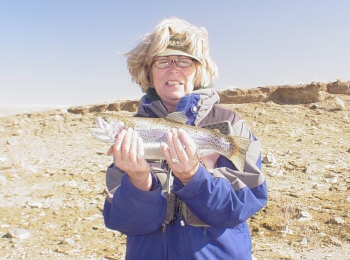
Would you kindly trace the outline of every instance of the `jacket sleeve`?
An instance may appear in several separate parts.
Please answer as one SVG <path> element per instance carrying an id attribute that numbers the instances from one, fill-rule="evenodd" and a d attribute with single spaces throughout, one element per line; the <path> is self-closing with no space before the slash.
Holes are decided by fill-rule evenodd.
<path id="1" fill-rule="evenodd" d="M 135 187 L 129 180 L 127 175 L 113 165 L 107 169 L 106 183 L 108 191 L 110 193 L 105 202 L 104 207 L 103 214 L 106 227 L 115 230 L 117 230 L 127 235 L 142 235 L 154 232 L 160 228 L 164 220 L 166 212 L 166 199 L 162 193 L 162 186 L 156 176 L 153 174 L 154 188 L 150 191 L 143 191 Z"/>
<path id="2" fill-rule="evenodd" d="M 233 127 L 235 134 L 243 137 L 250 138 L 252 142 L 246 154 L 246 159 L 244 172 L 238 171 L 230 160 L 223 156 L 220 156 L 216 163 L 216 168 L 209 172 L 204 166 L 200 166 L 198 170 L 190 182 L 185 186 L 177 179 L 175 179 L 174 186 L 174 191 L 186 204 L 193 214 L 205 223 L 213 227 L 232 228 L 246 220 L 262 208 L 263 208 L 267 201 L 267 186 L 264 177 L 261 173 L 261 144 L 257 139 L 250 131 L 243 120 L 239 120 Z"/>

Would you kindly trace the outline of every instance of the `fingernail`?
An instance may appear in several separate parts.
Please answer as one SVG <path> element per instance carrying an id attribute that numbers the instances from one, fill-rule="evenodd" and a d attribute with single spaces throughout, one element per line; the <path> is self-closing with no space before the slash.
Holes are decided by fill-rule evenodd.
<path id="1" fill-rule="evenodd" d="M 161 142 L 161 148 L 165 150 L 169 149 L 167 144 L 163 142 Z"/>

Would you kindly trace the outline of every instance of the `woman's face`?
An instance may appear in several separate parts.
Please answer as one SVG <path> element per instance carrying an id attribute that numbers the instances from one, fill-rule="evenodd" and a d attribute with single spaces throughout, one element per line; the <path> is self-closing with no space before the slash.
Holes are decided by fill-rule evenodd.
<path id="1" fill-rule="evenodd" d="M 164 104 L 169 111 L 174 111 L 179 100 L 181 98 L 189 94 L 193 91 L 194 87 L 194 78 L 197 64 L 194 60 L 192 66 L 185 68 L 178 67 L 175 62 L 171 62 L 169 68 L 157 68 L 153 62 L 151 70 L 151 74 L 154 88 Z M 170 61 L 180 59 L 180 60 L 184 59 L 184 61 L 191 61 L 191 59 L 187 57 L 183 56 L 168 56 L 164 57 L 155 57 L 154 61 Z"/>

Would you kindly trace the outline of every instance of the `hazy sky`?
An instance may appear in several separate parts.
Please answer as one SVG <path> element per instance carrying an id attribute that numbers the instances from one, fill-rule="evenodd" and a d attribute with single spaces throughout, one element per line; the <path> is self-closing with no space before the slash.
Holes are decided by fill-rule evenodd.
<path id="1" fill-rule="evenodd" d="M 239 88 L 253 88 L 261 86 L 334 81 L 338 79 L 345 81 L 350 80 L 350 1 L 330 0 L 287 1 L 181 0 L 174 1 L 156 0 L 150 1 L 122 0 L 118 1 L 60 0 L 53 1 L 11 0 L 0 0 L 0 104 L 17 103 L 27 104 L 40 103 L 44 104 L 77 105 L 140 97 L 142 93 L 138 85 L 132 83 L 126 67 L 126 60 L 121 54 L 133 48 L 144 34 L 150 32 L 159 21 L 173 16 L 183 18 L 198 26 L 204 26 L 208 30 L 212 57 L 219 67 L 219 79 L 214 82 L 216 89 Z"/>

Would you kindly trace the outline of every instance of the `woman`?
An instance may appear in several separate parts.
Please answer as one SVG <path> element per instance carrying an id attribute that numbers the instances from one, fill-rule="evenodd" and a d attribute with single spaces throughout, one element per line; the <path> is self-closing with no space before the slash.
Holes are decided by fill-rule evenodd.
<path id="1" fill-rule="evenodd" d="M 234 112 L 217 105 L 219 97 L 209 84 L 217 75 L 217 68 L 209 55 L 208 36 L 205 28 L 199 28 L 181 19 L 173 18 L 161 21 L 151 33 L 146 35 L 138 45 L 127 54 L 128 67 L 133 80 L 138 83 L 146 94 L 140 101 L 137 116 L 150 117 L 164 117 L 173 112 L 183 111 L 188 118 L 187 124 L 200 126 L 229 121 L 229 127 L 234 135 L 250 138 L 252 141 L 246 154 L 244 172 L 239 171 L 229 159 L 219 154 L 199 158 L 193 141 L 184 131 L 173 129 L 167 136 L 167 144 L 162 144 L 162 151 L 166 160 L 157 162 L 145 161 L 144 156 L 143 141 L 133 129 L 124 130 L 118 135 L 115 143 L 108 152 L 114 156 L 114 162 L 107 171 L 106 182 L 110 194 L 107 198 L 103 212 L 106 226 L 119 231 L 127 235 L 127 246 L 126 259 L 251 259 L 251 239 L 246 220 L 262 208 L 267 200 L 267 186 L 261 171 L 260 143 L 251 132 L 244 121 Z"/>

